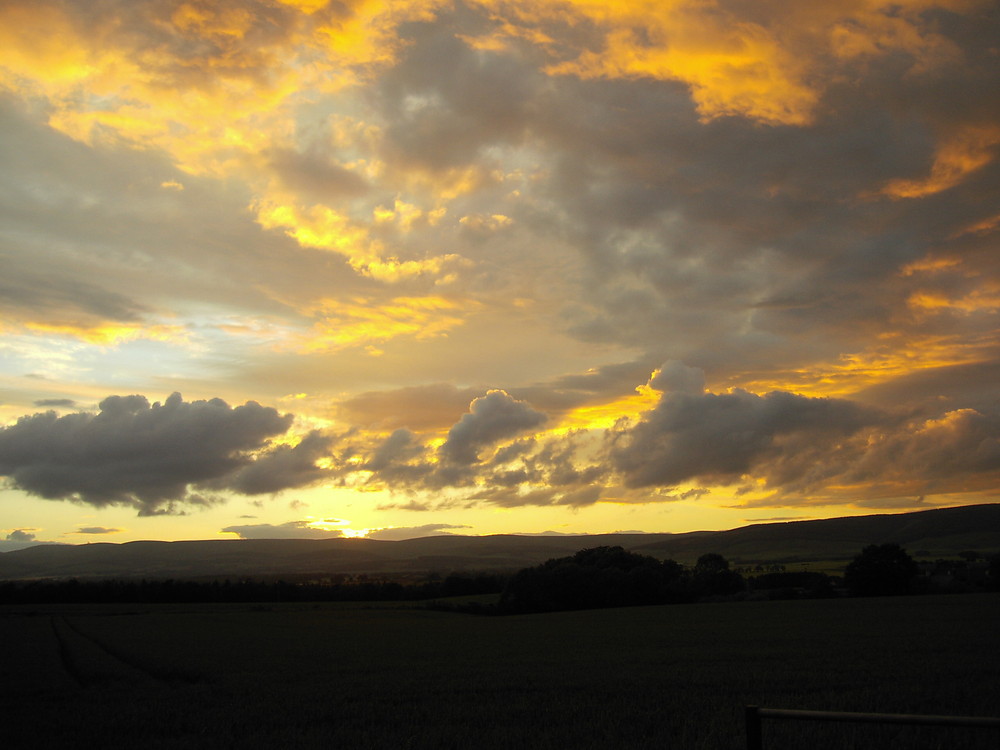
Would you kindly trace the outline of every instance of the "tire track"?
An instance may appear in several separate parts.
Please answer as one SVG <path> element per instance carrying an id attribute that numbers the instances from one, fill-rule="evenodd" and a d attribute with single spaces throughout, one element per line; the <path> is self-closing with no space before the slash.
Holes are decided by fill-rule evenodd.
<path id="1" fill-rule="evenodd" d="M 62 636 L 59 628 L 56 624 L 56 617 L 50 616 L 49 621 L 57 647 L 57 651 L 61 665 L 66 673 L 75 685 L 82 688 L 84 684 L 79 671 L 73 658 L 68 645 Z"/>
<path id="2" fill-rule="evenodd" d="M 63 616 L 52 616 L 51 622 L 58 646 L 59 657 L 65 670 L 80 687 L 87 688 L 98 686 L 116 685 L 131 688 L 147 688 L 168 686 L 167 682 L 141 666 L 124 660 L 110 651 L 97 640 L 83 633 Z"/>

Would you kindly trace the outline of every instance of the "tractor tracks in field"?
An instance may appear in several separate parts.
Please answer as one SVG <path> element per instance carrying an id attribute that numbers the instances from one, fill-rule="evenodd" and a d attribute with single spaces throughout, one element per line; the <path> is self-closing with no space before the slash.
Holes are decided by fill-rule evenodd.
<path id="1" fill-rule="evenodd" d="M 54 615 L 50 620 L 62 666 L 75 683 L 84 689 L 99 686 L 117 686 L 129 689 L 167 688 L 203 681 L 200 675 L 173 671 L 167 672 L 153 668 L 110 648 L 99 640 L 84 632 L 64 616 Z"/>

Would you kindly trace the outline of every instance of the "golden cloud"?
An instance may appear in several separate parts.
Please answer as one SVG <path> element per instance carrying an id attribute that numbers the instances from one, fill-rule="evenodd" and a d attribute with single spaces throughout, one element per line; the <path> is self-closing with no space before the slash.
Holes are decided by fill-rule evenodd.
<path id="1" fill-rule="evenodd" d="M 326 299 L 310 307 L 306 312 L 317 320 L 310 335 L 298 341 L 295 347 L 304 353 L 327 352 L 353 347 L 362 347 L 383 343 L 399 337 L 411 337 L 421 341 L 446 335 L 449 331 L 463 324 L 464 316 L 477 305 L 469 300 L 461 301 L 432 296 L 420 297 L 397 297 L 386 303 L 359 297 L 346 301 Z"/>
<path id="2" fill-rule="evenodd" d="M 397 31 L 406 22 L 432 20 L 447 4 L 439 0 L 360 0 L 332 5 L 314 0 L 288 0 L 264 4 L 193 0 L 170 6 L 142 6 L 114 24 L 85 7 L 52 2 L 9 4 L 0 13 L 0 43 L 5 51 L 0 84 L 24 94 L 43 95 L 54 105 L 52 126 L 88 143 L 107 130 L 130 142 L 165 149 L 190 172 L 224 172 L 247 153 L 290 134 L 290 108 L 311 91 L 336 92 L 395 62 L 403 45 Z M 650 78 L 685 83 L 703 119 L 737 115 L 772 124 L 801 125 L 812 120 L 829 59 L 851 62 L 902 50 L 913 56 L 915 70 L 929 69 L 961 54 L 936 32 L 922 13 L 943 3 L 931 0 L 763 5 L 756 13 L 736 12 L 725 3 L 700 0 L 503 0 L 479 0 L 495 27 L 482 37 L 462 36 L 476 48 L 498 50 L 511 38 L 529 42 L 559 58 L 546 67 L 550 74 L 597 78 Z M 932 184 L 941 184 L 982 160 L 983 144 L 968 136 L 943 146 Z M 591 24 L 602 38 L 599 49 L 581 48 L 575 28 Z M 901 183 L 886 187 L 895 196 L 929 188 Z M 947 6 L 961 10 L 984 4 L 970 0 Z"/>
<path id="3" fill-rule="evenodd" d="M 115 346 L 125 342 L 143 339 L 178 344 L 189 343 L 189 333 L 184 327 L 175 325 L 161 325 L 99 324 L 90 326 L 66 324 L 54 324 L 35 322 L 27 322 L 23 326 L 32 333 L 42 335 L 53 335 L 73 338 L 86 343 L 102 347 Z"/>
<path id="4" fill-rule="evenodd" d="M 907 264 L 902 267 L 900 275 L 904 277 L 908 277 L 920 274 L 934 274 L 959 268 L 961 265 L 961 260 L 953 257 L 936 257 L 930 256 Z"/>
<path id="5" fill-rule="evenodd" d="M 985 235 L 993 232 L 1000 228 L 1000 213 L 984 220 L 976 222 L 959 230 L 948 239 L 955 239 L 962 236 L 969 235 Z"/>
<path id="6" fill-rule="evenodd" d="M 784 390 L 811 397 L 849 397 L 865 389 L 901 378 L 917 371 L 978 362 L 988 359 L 994 341 L 963 336 L 933 335 L 908 335 L 898 332 L 881 335 L 879 342 L 862 352 L 842 355 L 832 362 L 817 362 L 801 369 L 771 372 L 765 375 L 746 373 L 728 383 L 732 387 L 739 387 L 757 393 Z"/>
<path id="7" fill-rule="evenodd" d="M 44 1 L 5 4 L 0 10 L 0 88 L 46 102 L 50 126 L 86 144 L 110 143 L 163 151 L 181 171 L 244 180 L 254 197 L 251 207 L 262 228 L 283 231 L 302 246 L 340 253 L 357 273 L 388 283 L 424 276 L 450 279 L 458 256 L 408 257 L 392 246 L 392 238 L 441 222 L 451 202 L 498 181 L 490 164 L 463 164 L 431 173 L 416 164 L 380 162 L 381 131 L 358 113 L 364 108 L 351 89 L 397 62 L 405 45 L 398 31 L 404 23 L 432 20 L 449 5 L 440 0 L 358 0 L 334 4 L 311 0 L 254 3 L 194 0 L 170 4 L 121 4 L 121 17 L 111 18 L 106 5 Z M 853 65 L 900 50 L 912 56 L 916 72 L 960 58 L 960 52 L 935 31 L 923 12 L 940 4 L 935 1 L 765 4 L 752 14 L 719 1 L 689 0 L 476 0 L 493 28 L 481 37 L 463 36 L 474 47 L 496 51 L 515 41 L 541 50 L 544 70 L 553 76 L 674 81 L 686 85 L 702 120 L 734 115 L 773 125 L 800 126 L 812 121 L 834 65 Z M 285 187 L 268 171 L 264 154 L 301 145 L 301 119 L 305 111 L 324 120 L 323 144 L 337 150 L 337 166 L 379 189 L 370 201 L 311 197 Z M 879 193 L 894 198 L 916 198 L 951 188 L 995 158 L 1000 128 L 968 125 L 941 140 L 926 178 L 890 180 Z M 467 228 L 492 231 L 511 223 L 501 212 L 466 213 L 458 221 Z M 969 0 L 956 8 L 983 5 Z"/>
<path id="8" fill-rule="evenodd" d="M 86 144 L 111 137 L 142 148 L 162 148 L 183 170 L 197 174 L 229 175 L 265 148 L 292 136 L 294 107 L 315 91 L 332 92 L 357 82 L 370 68 L 391 64 L 401 45 L 395 31 L 399 24 L 427 18 L 433 3 L 421 2 L 357 2 L 322 8 L 315 2 L 269 4 L 187 2 L 172 6 L 142 5 L 127 14 L 127 20 L 102 17 L 91 6 L 43 2 L 6 5 L 0 12 L 0 45 L 5 51 L 0 73 L 0 85 L 26 97 L 43 96 L 52 107 L 49 125 Z"/>
<path id="9" fill-rule="evenodd" d="M 961 51 L 937 32 L 924 14 L 928 9 L 945 6 L 957 12 L 987 5 L 985 0 L 972 0 L 944 3 L 939 0 L 877 1 L 837 3 L 762 3 L 738 11 L 722 0 L 639 0 L 626 3 L 613 0 L 482 0 L 479 4 L 491 9 L 496 26 L 491 33 L 469 40 L 478 49 L 503 49 L 503 40 L 526 40 L 563 59 L 548 65 L 548 73 L 589 78 L 672 80 L 687 84 L 702 120 L 739 115 L 771 125 L 805 125 L 812 121 L 831 66 L 859 64 L 898 51 L 913 56 L 912 71 L 922 72 L 961 58 Z M 571 42 L 572 29 L 595 27 L 601 39 L 600 47 L 580 49 Z"/>
<path id="10" fill-rule="evenodd" d="M 553 75 L 570 74 L 586 78 L 649 78 L 681 81 L 689 86 L 698 110 L 704 120 L 729 115 L 740 115 L 772 124 L 801 125 L 809 122 L 819 94 L 804 82 L 803 63 L 780 45 L 766 29 L 753 24 L 737 24 L 726 29 L 691 25 L 687 15 L 670 13 L 657 3 L 658 8 L 635 8 L 633 4 L 618 6 L 623 10 L 606 36 L 604 50 L 584 52 L 575 60 L 550 66 L 548 70 Z"/>
<path id="11" fill-rule="evenodd" d="M 646 384 L 636 388 L 634 393 L 603 403 L 589 404 L 575 408 L 566 413 L 552 429 L 547 431 L 553 434 L 566 434 L 580 430 L 603 430 L 612 428 L 619 421 L 626 418 L 634 418 L 654 408 L 659 401 L 662 394 Z"/>
<path id="12" fill-rule="evenodd" d="M 996 157 L 997 147 L 1000 143 L 1000 127 L 991 126 L 967 126 L 942 141 L 936 149 L 929 175 L 921 179 L 897 179 L 889 182 L 880 190 L 881 194 L 896 199 L 921 198 L 941 192 L 957 185 L 967 176 L 992 162 Z"/>
<path id="13" fill-rule="evenodd" d="M 940 292 L 920 291 L 914 293 L 906 300 L 909 306 L 923 312 L 931 312 L 948 310 L 969 314 L 980 312 L 989 312 L 1000 310 L 1000 283 L 987 283 L 967 294 L 960 296 L 952 296 Z"/>

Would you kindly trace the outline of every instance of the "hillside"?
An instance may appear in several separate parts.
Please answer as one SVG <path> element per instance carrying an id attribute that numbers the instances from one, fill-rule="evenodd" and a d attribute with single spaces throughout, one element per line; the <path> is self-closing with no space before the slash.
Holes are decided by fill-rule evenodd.
<path id="1" fill-rule="evenodd" d="M 990 554 L 1000 551 L 1000 504 L 959 507 L 898 514 L 885 514 L 810 521 L 758 524 L 720 532 L 698 532 L 654 540 L 636 547 L 639 551 L 659 557 L 668 557 L 683 561 L 693 560 L 709 548 L 731 559 L 749 562 L 788 560 L 850 559 L 863 547 L 870 544 L 892 542 L 900 544 L 916 557 L 946 557 L 968 549 Z"/>
<path id="2" fill-rule="evenodd" d="M 470 570 L 514 570 L 590 547 L 613 545 L 690 564 L 705 552 L 718 552 L 737 564 L 771 561 L 851 559 L 864 545 L 896 541 L 917 556 L 945 557 L 970 548 L 990 555 L 1000 551 L 1000 503 L 907 513 L 752 525 L 727 531 L 674 534 L 618 534 L 575 536 L 438 536 L 399 541 L 361 539 L 289 540 L 141 541 L 119 544 L 43 545 L 0 554 L 0 580 L 51 578 L 151 578 L 246 577 L 270 575 L 397 574 Z"/>

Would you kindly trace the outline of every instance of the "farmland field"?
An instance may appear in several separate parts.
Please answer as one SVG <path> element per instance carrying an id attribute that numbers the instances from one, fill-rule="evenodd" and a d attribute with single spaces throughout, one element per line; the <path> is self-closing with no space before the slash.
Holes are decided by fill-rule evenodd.
<path id="1" fill-rule="evenodd" d="M 680 605 L 484 618 L 384 605 L 98 605 L 10 607 L 0 609 L 0 634 L 5 652 L 0 693 L 5 748 L 75 747 L 212 748 L 743 748 L 743 708 L 746 704 L 803 709 L 996 716 L 1000 705 L 1000 595 L 951 596 Z M 765 722 L 765 748 L 998 748 L 1000 739 L 996 730 Z"/>

